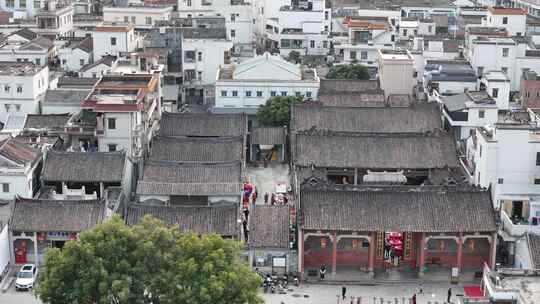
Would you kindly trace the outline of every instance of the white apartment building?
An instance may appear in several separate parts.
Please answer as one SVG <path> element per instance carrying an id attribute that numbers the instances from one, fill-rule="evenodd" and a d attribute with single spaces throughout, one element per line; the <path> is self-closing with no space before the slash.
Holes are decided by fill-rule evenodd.
<path id="1" fill-rule="evenodd" d="M 0 158 L 1 162 L 0 167 L 0 199 L 5 200 L 12 200 L 17 195 L 22 197 L 31 198 L 40 186 L 38 176 L 40 173 L 37 168 L 41 160 L 41 153 L 38 149 L 30 147 L 30 145 L 20 142 L 15 138 L 9 137 L 0 142 Z"/>
<path id="2" fill-rule="evenodd" d="M 477 129 L 473 136 L 468 139 L 467 144 L 466 156 L 468 165 L 467 169 L 474 183 L 483 187 L 492 187 L 493 201 L 496 208 L 501 210 L 502 229 L 511 236 L 519 236 L 528 231 L 534 231 L 540 234 L 540 226 L 531 225 L 533 218 L 540 216 L 540 120 L 537 112 L 533 110 L 512 111 L 500 118 L 495 124 Z"/>
<path id="3" fill-rule="evenodd" d="M 79 41 L 73 40 L 64 41 L 64 44 L 57 51 L 60 62 L 61 67 L 66 71 L 78 71 L 84 66 L 88 64 L 93 62 L 93 39 L 91 36 Z"/>
<path id="4" fill-rule="evenodd" d="M 326 0 L 305 0 L 296 2 L 290 1 L 261 1 L 256 8 L 257 16 L 255 17 L 260 22 L 256 28 L 256 34 L 258 42 L 267 50 L 276 50 L 279 48 L 280 55 L 287 56 L 292 51 L 296 51 L 303 55 L 326 55 L 330 48 L 331 41 L 330 37 L 332 20 L 331 15 L 331 9 L 326 7 Z M 270 7 L 270 11 L 266 10 Z"/>
<path id="5" fill-rule="evenodd" d="M 117 25 L 103 23 L 95 28 L 92 34 L 94 51 L 94 60 L 98 60 L 105 55 L 109 55 L 118 56 L 120 52 L 126 52 L 124 53 L 135 51 L 135 49 L 142 46 L 141 37 L 135 34 L 133 26 L 129 24 Z"/>
<path id="6" fill-rule="evenodd" d="M 482 19 L 482 25 L 490 27 L 501 27 L 506 29 L 508 33 L 512 36 L 524 36 L 526 33 L 526 17 L 527 13 L 524 9 L 518 8 L 489 7 L 487 11 L 486 17 Z"/>
<path id="7" fill-rule="evenodd" d="M 15 19 L 31 17 L 35 16 L 45 4 L 47 2 L 43 0 L 35 0 L 37 1 L 31 0 L 0 0 L 0 9 L 12 13 Z"/>
<path id="8" fill-rule="evenodd" d="M 46 4 L 36 15 L 37 27 L 33 30 L 38 34 L 57 37 L 62 36 L 69 36 L 73 30 L 73 15 L 74 11 L 72 3 L 67 2 L 62 2 L 54 0 L 48 0 Z"/>
<path id="9" fill-rule="evenodd" d="M 347 64 L 354 63 L 359 63 L 369 66 L 377 66 L 377 61 L 379 56 L 378 49 L 389 50 L 393 50 L 398 36 L 395 25 L 396 21 L 387 17 L 349 17 L 343 22 L 347 29 L 346 36 L 342 39 L 335 39 L 334 46 L 338 62 Z"/>
<path id="10" fill-rule="evenodd" d="M 197 17 L 220 16 L 225 18 L 225 25 L 228 39 L 232 41 L 235 46 L 244 45 L 251 45 L 254 39 L 254 23 L 253 6 L 250 2 L 243 0 L 205 0 L 201 1 L 191 0 L 178 0 L 178 16 L 181 18 L 192 18 Z"/>
<path id="11" fill-rule="evenodd" d="M 123 6 L 103 7 L 103 18 L 104 22 L 113 23 L 119 23 L 130 24 L 137 28 L 143 29 L 146 28 L 151 28 L 158 21 L 167 21 L 171 19 L 173 10 L 173 6 L 146 5 L 148 4 L 140 5 L 133 5 Z"/>
<path id="12" fill-rule="evenodd" d="M 4 123 L 7 119 L 7 115 L 11 113 L 34 114 L 39 114 L 39 102 L 49 85 L 49 70 L 47 66 L 38 66 L 31 63 L 3 62 L 0 65 L 0 122 Z"/>
<path id="13" fill-rule="evenodd" d="M 27 42 L 21 42 L 17 40 L 14 41 L 9 39 L 7 41 L 0 45 L 0 61 L 19 62 L 29 62 L 43 66 L 47 65 L 54 55 L 56 49 L 52 41 L 42 36 L 39 36 Z"/>
<path id="14" fill-rule="evenodd" d="M 317 99 L 320 84 L 320 80 L 315 69 L 308 69 L 291 63 L 284 60 L 279 56 L 270 55 L 268 52 L 262 55 L 236 65 L 228 66 L 222 66 L 219 70 L 215 87 L 215 104 L 214 111 L 222 113 L 243 111 L 248 114 L 255 114 L 260 105 L 264 105 L 269 98 L 279 96 L 294 96 L 303 97 L 309 99 Z"/>
<path id="15" fill-rule="evenodd" d="M 403 94 L 412 96 L 414 87 L 415 87 L 416 83 L 414 67 L 414 58 L 410 52 L 384 51 L 378 49 L 378 70 L 381 89 L 385 92 L 386 97 L 396 94 L 402 95 Z"/>

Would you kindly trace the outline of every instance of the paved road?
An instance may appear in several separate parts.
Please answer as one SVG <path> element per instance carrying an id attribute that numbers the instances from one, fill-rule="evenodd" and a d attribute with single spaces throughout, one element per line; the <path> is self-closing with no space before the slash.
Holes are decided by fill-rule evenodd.
<path id="1" fill-rule="evenodd" d="M 15 291 L 14 287 L 12 287 L 5 293 L 0 293 L 0 303 L 5 304 L 42 304 L 42 302 L 35 297 L 32 292 L 33 291 L 18 291 L 20 292 Z"/>
<path id="2" fill-rule="evenodd" d="M 341 295 L 341 285 L 321 285 L 313 284 L 311 285 L 304 285 L 297 288 L 293 286 L 293 291 L 286 294 L 261 294 L 266 304 L 337 304 L 341 304 L 350 303 L 350 296 L 357 297 L 362 296 L 362 304 L 373 304 L 376 296 L 376 304 L 380 304 L 380 298 L 384 299 L 384 304 L 394 304 L 397 297 L 398 303 L 402 304 L 403 298 L 407 304 L 407 298 L 411 297 L 415 292 L 418 292 L 419 286 L 413 285 L 404 286 L 400 285 L 376 286 L 347 286 L 347 302 L 337 302 L 337 295 Z M 423 284 L 423 295 L 417 295 L 417 304 L 443 304 L 446 299 L 448 288 L 452 286 L 454 295 L 462 293 L 462 289 L 448 284 Z M 308 294 L 308 298 L 303 296 Z M 454 296 L 453 301 L 457 301 Z"/>

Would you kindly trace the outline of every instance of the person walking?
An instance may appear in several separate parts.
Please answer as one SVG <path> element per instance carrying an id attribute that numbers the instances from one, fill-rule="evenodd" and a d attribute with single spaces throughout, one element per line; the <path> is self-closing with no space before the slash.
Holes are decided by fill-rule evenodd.
<path id="1" fill-rule="evenodd" d="M 267 191 L 264 195 L 264 203 L 265 205 L 268 204 L 269 195 Z"/>
<path id="2" fill-rule="evenodd" d="M 347 289 L 346 286 L 342 286 L 342 297 L 344 301 L 346 297 L 346 293 Z"/>
<path id="3" fill-rule="evenodd" d="M 447 294 L 447 302 L 450 303 L 451 303 L 452 290 L 453 289 L 449 288 Z"/>
<path id="4" fill-rule="evenodd" d="M 416 294 L 413 294 L 412 298 L 411 299 L 411 304 L 416 304 Z"/>
<path id="5" fill-rule="evenodd" d="M 326 266 L 323 264 L 320 269 L 320 271 L 319 269 L 320 279 L 321 281 L 324 280 L 326 272 Z"/>
<path id="6" fill-rule="evenodd" d="M 257 189 L 255 186 L 252 196 L 252 202 L 253 206 L 255 206 L 258 194 Z"/>

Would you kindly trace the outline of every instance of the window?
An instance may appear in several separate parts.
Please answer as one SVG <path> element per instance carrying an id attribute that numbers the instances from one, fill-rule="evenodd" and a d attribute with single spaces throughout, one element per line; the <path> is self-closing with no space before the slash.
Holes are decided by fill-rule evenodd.
<path id="1" fill-rule="evenodd" d="M 36 9 L 40 9 L 41 7 L 41 1 L 37 0 L 37 1 L 35 0 L 34 3 L 34 8 Z"/>
<path id="2" fill-rule="evenodd" d="M 14 2 L 16 1 L 12 0 L 6 0 L 6 7 L 8 7 L 13 8 L 15 4 Z"/>
<path id="3" fill-rule="evenodd" d="M 536 166 L 540 166 L 540 152 L 537 152 L 536 155 Z"/>
<path id="4" fill-rule="evenodd" d="M 221 91 L 221 97 L 227 97 L 227 91 Z"/>
<path id="5" fill-rule="evenodd" d="M 148 25 L 152 25 L 152 17 L 146 17 L 146 24 Z"/>
<path id="6" fill-rule="evenodd" d="M 509 53 L 509 48 L 503 48 L 502 51 L 502 56 L 504 57 L 508 57 Z"/>
<path id="7" fill-rule="evenodd" d="M 111 41 L 111 45 L 115 46 L 116 44 L 116 38 L 115 37 L 111 37 L 110 40 Z"/>
<path id="8" fill-rule="evenodd" d="M 127 23 L 129 22 L 129 16 L 124 16 L 124 22 Z"/>
<path id="9" fill-rule="evenodd" d="M 17 87 L 17 93 L 22 93 L 23 91 L 23 89 L 21 85 L 20 85 L 18 86 Z"/>
<path id="10" fill-rule="evenodd" d="M 236 20 L 236 14 L 231 14 L 231 22 L 235 22 Z"/>
<path id="11" fill-rule="evenodd" d="M 328 32 L 328 27 L 326 24 L 324 27 L 324 32 Z"/>
<path id="12" fill-rule="evenodd" d="M 323 48 L 328 48 L 328 41 L 323 41 Z"/>
<path id="13" fill-rule="evenodd" d="M 230 33 L 231 38 L 234 38 L 236 35 L 236 31 L 232 29 Z"/>
<path id="14" fill-rule="evenodd" d="M 395 35 L 391 35 L 391 42 L 395 42 Z"/>
<path id="15" fill-rule="evenodd" d="M 7 92 L 11 91 L 10 90 L 10 86 L 9 85 L 5 85 L 4 87 L 4 91 Z"/>
<path id="16" fill-rule="evenodd" d="M 19 0 L 19 8 L 26 8 L 27 6 L 26 0 Z"/>
<path id="17" fill-rule="evenodd" d="M 413 32 L 415 36 L 418 34 L 418 31 L 415 29 Z"/>
<path id="18" fill-rule="evenodd" d="M 403 32 L 403 36 L 407 36 L 407 29 L 404 29 Z"/>
<path id="19" fill-rule="evenodd" d="M 479 118 L 485 118 L 485 110 L 479 110 L 478 115 Z"/>
<path id="20" fill-rule="evenodd" d="M 493 88 L 492 91 L 492 96 L 490 97 L 494 98 L 497 98 L 498 96 L 498 88 Z"/>
<path id="21" fill-rule="evenodd" d="M 537 185 L 539 185 L 540 183 L 540 178 L 535 178 L 534 180 L 534 184 Z"/>
<path id="22" fill-rule="evenodd" d="M 80 59 L 80 66 L 84 66 L 85 64 L 85 60 L 84 59 Z"/>
<path id="23" fill-rule="evenodd" d="M 107 121 L 108 129 L 112 130 L 116 129 L 116 119 L 114 118 L 108 118 Z"/>
<path id="24" fill-rule="evenodd" d="M 16 111 L 19 112 L 20 112 L 21 106 L 20 104 L 15 104 Z"/>
<path id="25" fill-rule="evenodd" d="M 232 91 L 232 95 L 233 97 L 237 97 L 238 95 L 238 91 Z"/>
<path id="26" fill-rule="evenodd" d="M 508 68 L 506 67 L 502 67 L 501 69 L 502 73 L 507 74 L 508 72 Z"/>
<path id="27" fill-rule="evenodd" d="M 203 56 L 202 58 L 202 52 L 198 52 L 198 58 L 197 56 L 198 60 L 198 61 L 202 61 Z"/>
<path id="28" fill-rule="evenodd" d="M 202 71 L 197 71 L 197 78 L 198 80 L 202 80 Z"/>
<path id="29" fill-rule="evenodd" d="M 8 193 L 9 192 L 9 188 L 10 184 L 8 183 L 2 183 L 2 188 L 4 193 Z"/>
<path id="30" fill-rule="evenodd" d="M 295 96 L 297 97 L 301 97 L 301 92 L 295 92 Z"/>
<path id="31" fill-rule="evenodd" d="M 525 92 L 525 96 L 526 98 L 530 98 L 530 92 Z"/>
<path id="32" fill-rule="evenodd" d="M 503 184 L 504 180 L 503 178 L 498 178 L 498 184 Z"/>
<path id="33" fill-rule="evenodd" d="M 135 16 L 131 16 L 131 23 L 136 24 L 136 17 Z"/>
<path id="34" fill-rule="evenodd" d="M 247 97 L 251 97 L 252 96 L 252 92 L 250 91 L 245 91 L 245 96 Z"/>
<path id="35" fill-rule="evenodd" d="M 192 0 L 187 0 L 186 3 L 187 1 L 187 6 L 192 6 Z"/>
<path id="36" fill-rule="evenodd" d="M 305 93 L 305 95 L 307 98 L 311 98 L 312 96 L 312 92 L 308 91 Z"/>
<path id="37" fill-rule="evenodd" d="M 325 20 L 328 20 L 329 16 L 329 12 L 327 11 L 325 11 Z"/>
<path id="38" fill-rule="evenodd" d="M 428 31 L 430 34 L 433 30 L 433 26 L 429 25 L 428 27 Z"/>
<path id="39" fill-rule="evenodd" d="M 262 97 L 263 96 L 263 92 L 261 91 L 257 91 L 256 94 L 257 97 Z"/>
<path id="40" fill-rule="evenodd" d="M 64 65 L 68 62 L 67 61 L 66 59 L 62 59 L 61 64 Z"/>
<path id="41" fill-rule="evenodd" d="M 350 51 L 350 58 L 351 60 L 355 60 L 357 59 L 357 55 L 356 51 Z"/>
<path id="42" fill-rule="evenodd" d="M 507 23 L 508 25 L 508 17 L 503 17 L 502 22 L 502 23 L 506 25 Z"/>
<path id="43" fill-rule="evenodd" d="M 41 65 L 41 61 L 40 58 L 36 58 L 35 60 L 35 64 L 37 65 Z"/>
<path id="44" fill-rule="evenodd" d="M 275 91 L 271 91 L 270 93 L 271 97 L 273 97 L 277 96 L 277 92 Z"/>
<path id="45" fill-rule="evenodd" d="M 312 40 L 310 42 L 310 48 L 315 48 L 315 42 L 316 41 Z"/>
<path id="46" fill-rule="evenodd" d="M 109 152 L 113 152 L 117 151 L 117 145 L 115 144 L 108 144 L 108 150 Z"/>
<path id="47" fill-rule="evenodd" d="M 92 78 L 97 78 L 97 73 L 93 72 L 92 74 Z M 103 72 L 103 71 L 102 70 L 102 72 Z"/>
<path id="48" fill-rule="evenodd" d="M 368 59 L 368 55 L 367 51 L 361 51 L 361 60 L 366 60 Z"/>
<path id="49" fill-rule="evenodd" d="M 281 96 L 287 96 L 287 92 L 286 91 L 282 91 L 281 94 Z"/>

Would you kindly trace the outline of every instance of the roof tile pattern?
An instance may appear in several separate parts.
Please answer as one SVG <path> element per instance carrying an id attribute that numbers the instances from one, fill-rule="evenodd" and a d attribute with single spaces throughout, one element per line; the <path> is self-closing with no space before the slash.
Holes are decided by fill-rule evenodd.
<path id="1" fill-rule="evenodd" d="M 289 248 L 289 206 L 279 206 L 257 205 L 251 213 L 250 216 L 250 224 L 249 229 L 250 233 L 249 238 L 249 247 L 254 248 Z"/>
<path id="2" fill-rule="evenodd" d="M 125 156 L 125 152 L 60 152 L 51 150 L 47 152 L 44 163 L 43 172 L 43 181 L 54 181 L 59 182 L 63 181 L 78 182 L 121 182 L 124 174 Z"/>
<path id="3" fill-rule="evenodd" d="M 158 137 L 153 141 L 150 159 L 156 161 L 171 161 L 194 162 L 222 162 L 239 161 L 243 153 L 242 137 L 237 136 L 228 138 L 186 138 Z"/>
<path id="4" fill-rule="evenodd" d="M 163 113 L 160 123 L 160 136 L 185 136 L 198 137 L 241 136 L 245 134 L 247 126 L 245 115 L 239 114 L 219 114 L 197 113 Z"/>

